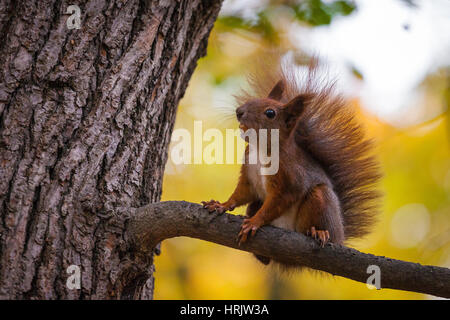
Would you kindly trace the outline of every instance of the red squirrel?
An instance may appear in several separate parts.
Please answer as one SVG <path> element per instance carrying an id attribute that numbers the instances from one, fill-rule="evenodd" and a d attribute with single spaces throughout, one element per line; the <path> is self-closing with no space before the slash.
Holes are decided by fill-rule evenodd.
<path id="1" fill-rule="evenodd" d="M 319 80 L 317 76 L 317 60 L 309 66 L 305 83 L 299 86 L 294 73 L 278 70 L 269 74 L 269 67 L 265 75 L 255 76 L 251 82 L 254 94 L 245 93 L 238 98 L 240 105 L 236 110 L 237 119 L 243 132 L 249 129 L 279 129 L 279 168 L 275 175 L 262 175 L 260 171 L 261 163 L 252 164 L 248 163 L 249 149 L 247 145 L 238 183 L 236 188 L 228 200 L 222 203 L 214 200 L 201 202 L 209 211 L 222 213 L 247 204 L 246 216 L 238 236 L 239 243 L 243 243 L 263 225 L 271 225 L 312 236 L 323 246 L 328 242 L 342 244 L 345 240 L 365 235 L 374 221 L 379 193 L 374 187 L 380 177 L 378 162 L 371 154 L 373 142 L 365 137 L 363 129 L 356 120 L 353 111 L 343 98 L 334 92 L 333 84 Z M 271 261 L 269 257 L 256 256 L 262 263 L 267 264 Z"/>

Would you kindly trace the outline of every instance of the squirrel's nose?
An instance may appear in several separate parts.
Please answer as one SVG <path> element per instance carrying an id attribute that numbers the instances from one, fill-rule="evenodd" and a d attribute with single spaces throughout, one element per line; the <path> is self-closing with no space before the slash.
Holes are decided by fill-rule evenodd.
<path id="1" fill-rule="evenodd" d="M 243 115 L 244 114 L 244 110 L 240 109 L 242 108 L 237 108 L 236 111 L 236 115 L 238 120 L 240 120 L 240 119 Z"/>

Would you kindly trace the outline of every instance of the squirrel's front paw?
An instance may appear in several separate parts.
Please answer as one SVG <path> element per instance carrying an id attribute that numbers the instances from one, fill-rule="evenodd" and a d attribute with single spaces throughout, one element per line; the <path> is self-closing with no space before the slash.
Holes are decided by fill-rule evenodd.
<path id="1" fill-rule="evenodd" d="M 215 211 L 221 214 L 227 211 L 232 211 L 235 207 L 226 203 L 221 204 L 220 202 L 213 200 L 209 200 L 211 201 L 202 201 L 203 207 L 207 209 L 209 212 L 213 212 Z"/>
<path id="2" fill-rule="evenodd" d="M 240 245 L 246 241 L 251 230 L 251 236 L 254 236 L 257 230 L 261 227 L 263 223 L 259 219 L 254 216 L 253 217 L 248 219 L 244 219 L 244 221 L 241 227 L 241 229 L 238 235 L 238 241 L 239 245 Z"/>

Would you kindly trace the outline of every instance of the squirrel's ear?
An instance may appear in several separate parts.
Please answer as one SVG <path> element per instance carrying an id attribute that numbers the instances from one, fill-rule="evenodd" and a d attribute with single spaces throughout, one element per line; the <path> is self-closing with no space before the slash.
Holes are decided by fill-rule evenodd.
<path id="1" fill-rule="evenodd" d="M 285 88 L 285 84 L 283 80 L 279 80 L 276 85 L 275 85 L 271 91 L 268 96 L 268 98 L 278 101 L 280 101 Z"/>
<path id="2" fill-rule="evenodd" d="M 283 106 L 284 111 L 285 109 L 286 119 L 286 125 L 289 127 L 295 123 L 297 119 L 301 116 L 305 109 L 308 102 L 312 99 L 312 95 L 306 94 L 300 94 Z"/>

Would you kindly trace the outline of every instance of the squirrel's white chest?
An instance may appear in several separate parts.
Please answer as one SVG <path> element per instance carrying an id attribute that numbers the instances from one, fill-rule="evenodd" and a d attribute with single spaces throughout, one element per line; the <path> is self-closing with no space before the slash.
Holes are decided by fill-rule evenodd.
<path id="1" fill-rule="evenodd" d="M 261 165 L 258 160 L 256 164 L 248 164 L 248 178 L 259 199 L 263 201 L 266 197 L 267 192 L 266 185 L 266 176 L 261 174 Z M 250 148 L 249 154 L 249 158 L 258 159 L 257 155 L 253 154 L 257 152 L 256 148 Z"/>
<path id="2" fill-rule="evenodd" d="M 248 174 L 248 178 L 259 199 L 264 202 L 267 195 L 267 176 L 261 174 L 261 167 L 259 163 L 255 164 L 249 164 L 247 174 Z M 277 227 L 293 231 L 295 230 L 297 214 L 298 209 L 298 205 L 294 205 L 287 210 L 279 217 L 273 220 L 270 224 Z"/>
<path id="3" fill-rule="evenodd" d="M 266 176 L 260 174 L 260 166 L 257 164 L 252 164 L 254 165 L 249 165 L 248 174 L 248 178 L 252 185 L 257 195 L 260 200 L 264 200 L 265 199 L 267 194 L 266 182 Z"/>

